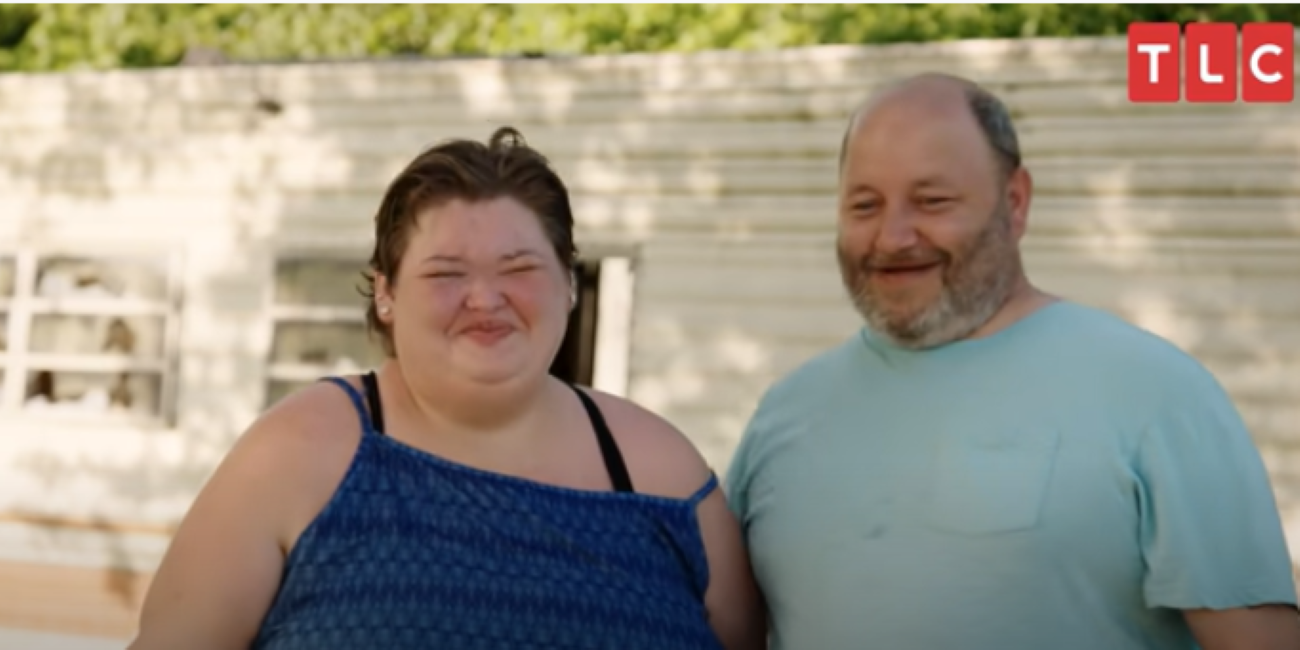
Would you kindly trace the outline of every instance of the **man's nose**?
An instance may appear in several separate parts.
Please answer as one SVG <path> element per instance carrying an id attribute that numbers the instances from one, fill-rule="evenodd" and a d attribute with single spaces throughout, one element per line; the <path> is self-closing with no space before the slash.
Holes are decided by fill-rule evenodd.
<path id="1" fill-rule="evenodd" d="M 916 214 L 904 203 L 896 207 L 886 208 L 881 216 L 880 224 L 875 243 L 875 249 L 880 252 L 891 253 L 909 249 L 917 245 L 919 238 L 916 228 Z"/>

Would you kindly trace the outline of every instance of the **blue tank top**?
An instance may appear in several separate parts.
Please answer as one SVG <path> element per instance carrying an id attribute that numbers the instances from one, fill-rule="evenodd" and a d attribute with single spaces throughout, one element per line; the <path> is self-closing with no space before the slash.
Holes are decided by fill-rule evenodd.
<path id="1" fill-rule="evenodd" d="M 354 458 L 333 497 L 303 533 L 287 557 L 280 588 L 252 646 L 253 650 L 577 650 L 721 650 L 702 603 L 710 575 L 695 511 L 699 502 L 718 486 L 714 475 L 689 499 L 675 499 L 632 492 L 618 455 L 610 476 L 626 488 L 611 492 L 580 490 L 541 483 L 459 464 L 404 444 L 382 434 L 382 414 L 372 376 L 366 376 L 370 418 L 362 395 L 342 378 L 328 378 L 346 391 L 361 418 L 362 436 Z M 591 398 L 577 390 L 591 417 L 608 464 L 613 441 Z"/>

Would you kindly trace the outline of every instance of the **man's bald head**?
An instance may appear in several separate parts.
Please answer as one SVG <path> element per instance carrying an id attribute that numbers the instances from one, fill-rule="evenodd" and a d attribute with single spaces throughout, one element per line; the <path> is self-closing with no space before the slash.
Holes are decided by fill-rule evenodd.
<path id="1" fill-rule="evenodd" d="M 938 73 L 925 73 L 894 82 L 877 91 L 852 114 L 842 141 L 839 162 L 842 169 L 850 140 L 858 126 L 879 111 L 901 108 L 908 111 L 924 114 L 928 113 L 938 118 L 972 119 L 989 145 L 1004 181 L 1022 164 L 1017 134 L 1008 110 L 998 97 L 971 81 L 957 76 Z"/>

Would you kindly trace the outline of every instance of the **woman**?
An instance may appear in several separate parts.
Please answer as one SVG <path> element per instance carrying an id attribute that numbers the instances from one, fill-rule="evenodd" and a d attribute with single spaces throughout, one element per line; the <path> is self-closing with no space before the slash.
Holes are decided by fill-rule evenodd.
<path id="1" fill-rule="evenodd" d="M 623 399 L 565 384 L 548 374 L 575 301 L 573 223 L 566 187 L 541 155 L 526 146 L 518 132 L 505 127 L 484 144 L 456 140 L 418 156 L 390 185 L 377 214 L 367 321 L 383 341 L 389 358 L 378 371 L 362 377 L 330 378 L 292 395 L 265 413 L 238 442 L 199 495 L 172 542 L 147 596 L 133 650 L 217 649 L 338 650 L 588 648 L 668 650 L 761 648 L 764 643 L 758 597 L 736 524 L 713 475 L 690 442 L 665 421 Z"/>

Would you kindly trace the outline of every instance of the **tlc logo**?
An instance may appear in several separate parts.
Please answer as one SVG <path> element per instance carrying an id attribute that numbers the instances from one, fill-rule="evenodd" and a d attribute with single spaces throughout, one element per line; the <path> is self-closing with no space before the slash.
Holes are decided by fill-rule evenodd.
<path id="1" fill-rule="evenodd" d="M 1186 100 L 1190 102 L 1236 102 L 1239 70 L 1241 97 L 1244 102 L 1292 102 L 1294 93 L 1293 25 L 1289 23 L 1246 23 L 1241 30 L 1240 67 L 1237 60 L 1238 50 L 1237 27 L 1231 23 L 1188 23 L 1185 30 L 1186 56 L 1181 59 L 1185 66 Z M 1180 26 L 1176 23 L 1132 23 L 1128 31 L 1128 93 L 1131 102 L 1177 102 L 1180 98 Z"/>

